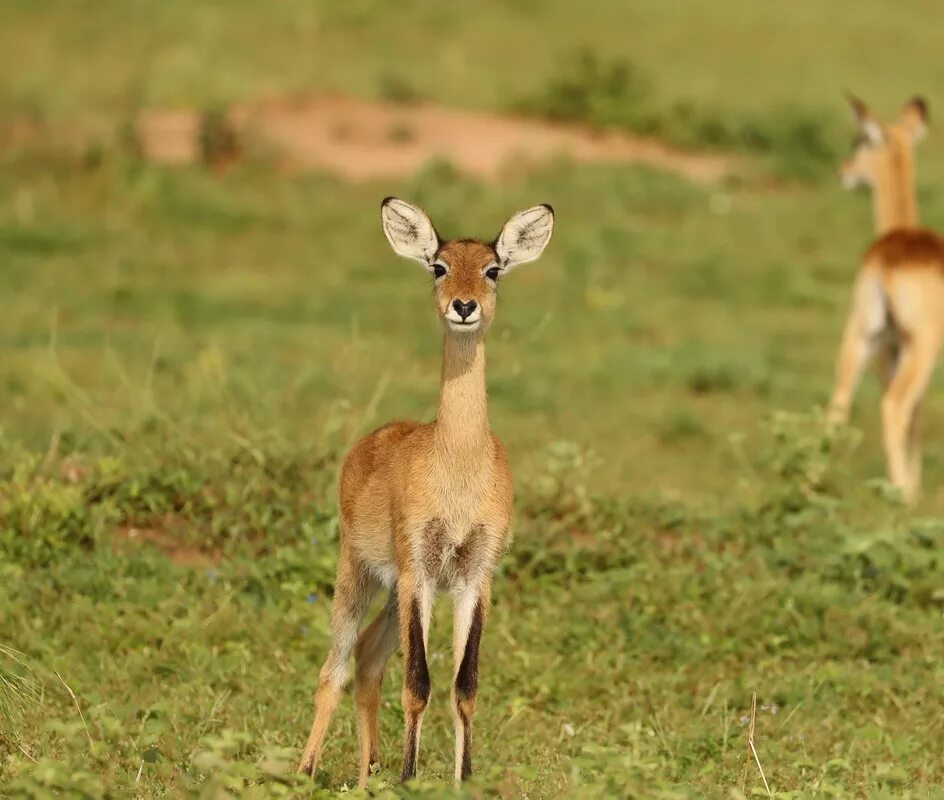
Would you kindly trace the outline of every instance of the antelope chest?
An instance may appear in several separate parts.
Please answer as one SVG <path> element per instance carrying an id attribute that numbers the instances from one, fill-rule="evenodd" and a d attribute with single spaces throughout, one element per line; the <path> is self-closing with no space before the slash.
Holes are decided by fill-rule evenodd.
<path id="1" fill-rule="evenodd" d="M 452 521 L 443 517 L 432 517 L 425 522 L 419 544 L 418 560 L 425 578 L 441 589 L 448 589 L 485 578 L 492 570 L 497 559 L 495 543 L 482 522 Z"/>

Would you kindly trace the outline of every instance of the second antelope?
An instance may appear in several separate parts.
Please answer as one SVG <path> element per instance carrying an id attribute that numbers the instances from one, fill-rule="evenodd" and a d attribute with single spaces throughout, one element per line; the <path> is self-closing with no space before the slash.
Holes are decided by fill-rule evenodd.
<path id="1" fill-rule="evenodd" d="M 479 647 L 489 603 L 493 571 L 509 543 L 513 493 L 511 474 L 502 444 L 490 430 L 487 413 L 484 338 L 495 314 L 497 284 L 514 266 L 538 259 L 552 236 L 554 217 L 550 206 L 536 206 L 511 217 L 493 244 L 467 238 L 443 242 L 425 212 L 400 200 L 387 197 L 381 211 L 383 230 L 395 254 L 419 261 L 434 278 L 436 306 L 445 334 L 438 417 L 433 423 L 394 422 L 358 441 L 344 461 L 340 484 L 341 549 L 331 616 L 332 642 L 316 691 L 314 720 L 299 770 L 315 774 L 327 729 L 348 677 L 348 658 L 355 655 L 355 689 L 360 745 L 360 786 L 364 786 L 378 755 L 378 713 L 385 662 L 400 643 L 404 655 L 405 671 L 402 701 L 406 718 L 402 781 L 415 776 L 422 718 L 431 693 L 426 651 L 434 593 L 441 588 L 452 593 L 454 608 L 454 651 L 452 701 L 455 724 L 455 780 L 471 774 L 472 719 L 477 697 Z M 373 596 L 382 587 L 389 588 L 389 599 L 377 618 L 359 635 L 359 628 Z"/>
<path id="2" fill-rule="evenodd" d="M 913 146 L 927 133 L 927 104 L 919 97 L 907 102 L 898 121 L 889 124 L 878 121 L 860 100 L 849 98 L 861 129 L 851 156 L 842 169 L 843 182 L 850 188 L 861 184 L 872 188 L 877 238 L 866 253 L 854 286 L 852 306 L 844 331 L 838 359 L 836 385 L 829 410 L 832 422 L 845 422 L 862 371 L 874 356 L 878 361 L 883 386 L 882 423 L 889 478 L 909 502 L 917 497 L 921 484 L 921 408 L 944 337 L 944 239 L 932 231 L 918 227 L 913 168 Z"/>

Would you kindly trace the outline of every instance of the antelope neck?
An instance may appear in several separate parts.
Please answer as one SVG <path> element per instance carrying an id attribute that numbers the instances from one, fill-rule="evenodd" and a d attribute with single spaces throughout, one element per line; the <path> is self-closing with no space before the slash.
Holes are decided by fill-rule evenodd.
<path id="1" fill-rule="evenodd" d="M 912 156 L 909 151 L 892 154 L 892 161 L 878 176 L 874 192 L 874 211 L 876 228 L 879 235 L 898 228 L 916 227 L 918 222 L 915 193 Z"/>
<path id="2" fill-rule="evenodd" d="M 465 334 L 448 331 L 445 336 L 440 398 L 435 433 L 436 446 L 442 455 L 460 459 L 463 466 L 485 458 L 490 451 L 490 430 L 487 413 L 484 331 Z"/>

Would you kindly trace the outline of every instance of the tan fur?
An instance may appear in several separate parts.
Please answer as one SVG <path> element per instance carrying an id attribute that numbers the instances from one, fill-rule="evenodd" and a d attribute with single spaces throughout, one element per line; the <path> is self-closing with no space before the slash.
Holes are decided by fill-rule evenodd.
<path id="1" fill-rule="evenodd" d="M 861 134 L 857 139 L 850 158 L 842 165 L 841 174 L 847 185 L 865 184 L 872 187 L 875 226 L 878 234 L 904 227 L 917 227 L 918 219 L 914 182 L 913 145 L 922 137 L 926 123 L 926 107 L 923 100 L 916 98 L 906 104 L 898 121 L 893 123 L 880 123 L 860 100 L 851 97 L 852 106 L 861 127 Z"/>
<path id="2" fill-rule="evenodd" d="M 871 358 L 878 359 L 884 391 L 882 403 L 883 431 L 889 478 L 909 502 L 917 497 L 921 484 L 921 407 L 944 337 L 944 239 L 934 232 L 917 228 L 912 151 L 914 142 L 921 136 L 927 119 L 925 103 L 917 99 L 908 102 L 897 124 L 880 124 L 859 100 L 852 103 L 864 132 L 850 160 L 842 167 L 844 182 L 870 184 L 875 198 L 875 225 L 880 236 L 867 251 L 854 288 L 852 308 L 846 326 L 837 363 L 837 378 L 830 409 L 831 422 L 845 422 L 860 375 Z"/>
<path id="3" fill-rule="evenodd" d="M 332 649 L 320 674 L 313 727 L 299 767 L 312 775 L 317 766 L 327 727 L 347 675 L 345 662 L 352 648 L 355 652 L 355 690 L 360 740 L 360 786 L 364 786 L 379 753 L 377 718 L 384 664 L 398 643 L 403 647 L 406 670 L 403 698 L 407 727 L 403 778 L 411 777 L 407 764 L 415 761 L 423 712 L 427 701 L 422 692 L 426 642 L 433 596 L 438 589 L 453 592 L 456 605 L 454 682 L 456 686 L 476 607 L 480 608 L 479 631 L 487 609 L 492 573 L 509 544 L 513 499 L 512 479 L 504 448 L 490 428 L 487 412 L 485 365 L 485 335 L 495 312 L 496 288 L 483 272 L 500 261 L 492 245 L 473 240 L 453 240 L 438 247 L 434 261 L 448 266 L 448 274 L 436 280 L 436 305 L 445 330 L 438 416 L 432 423 L 396 422 L 380 428 L 356 443 L 344 462 L 340 483 L 341 553 L 332 612 Z M 453 687 L 453 707 L 457 719 L 456 774 L 458 780 L 475 700 Z M 446 316 L 455 301 L 475 301 L 481 310 L 481 322 L 473 331 L 458 330 Z M 391 589 L 390 601 L 373 623 L 352 643 L 371 597 L 381 585 Z M 418 630 L 412 624 L 419 618 L 423 643 L 417 645 Z M 413 223 L 402 223 L 409 234 L 415 233 Z"/>

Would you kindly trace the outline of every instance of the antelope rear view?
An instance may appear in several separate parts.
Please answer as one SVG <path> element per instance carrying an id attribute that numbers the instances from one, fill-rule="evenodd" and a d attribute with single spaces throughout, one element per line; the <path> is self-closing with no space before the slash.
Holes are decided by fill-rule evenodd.
<path id="1" fill-rule="evenodd" d="M 405 664 L 403 695 L 405 734 L 401 780 L 415 776 L 422 719 L 431 693 L 426 651 L 433 598 L 439 589 L 451 593 L 454 605 L 454 653 L 452 701 L 455 724 L 455 780 L 471 774 L 472 721 L 477 697 L 479 645 L 490 600 L 492 573 L 509 543 L 513 493 L 511 473 L 502 444 L 491 431 L 487 417 L 484 338 L 495 314 L 497 284 L 514 266 L 538 259 L 552 236 L 554 217 L 550 205 L 535 206 L 510 218 L 493 244 L 467 238 L 443 242 L 425 212 L 396 198 L 386 198 L 381 207 L 383 230 L 396 254 L 419 262 L 434 276 L 436 308 L 445 331 L 438 418 L 432 423 L 394 422 L 371 433 L 354 446 L 344 462 L 340 484 L 341 549 L 331 616 L 332 642 L 316 691 L 314 721 L 299 769 L 313 775 L 318 765 L 327 729 L 349 675 L 348 659 L 355 654 L 355 696 L 360 744 L 359 784 L 364 787 L 373 765 L 378 762 L 378 714 L 385 663 L 400 644 Z M 386 606 L 364 632 L 358 632 L 373 595 L 383 587 L 390 591 Z"/>
<path id="2" fill-rule="evenodd" d="M 918 227 L 913 168 L 913 145 L 925 135 L 928 119 L 926 102 L 916 97 L 906 104 L 898 121 L 889 125 L 878 121 L 861 101 L 850 98 L 861 130 L 850 158 L 842 167 L 843 182 L 849 188 L 864 184 L 872 189 L 877 239 L 867 251 L 854 286 L 851 310 L 845 327 L 837 365 L 836 383 L 829 414 L 832 422 L 845 422 L 861 374 L 871 358 L 877 358 L 883 387 L 882 422 L 889 478 L 908 501 L 915 499 L 921 486 L 921 407 L 944 337 L 944 240 L 935 232 Z"/>

